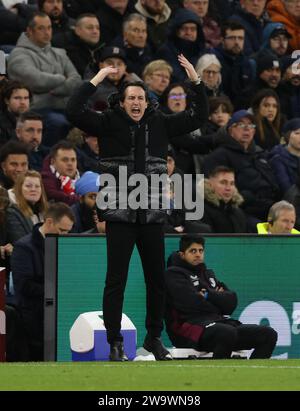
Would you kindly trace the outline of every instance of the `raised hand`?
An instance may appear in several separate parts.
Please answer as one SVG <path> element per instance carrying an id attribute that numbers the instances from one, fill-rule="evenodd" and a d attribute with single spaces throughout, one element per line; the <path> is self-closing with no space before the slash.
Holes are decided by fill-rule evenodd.
<path id="1" fill-rule="evenodd" d="M 99 70 L 97 74 L 90 80 L 91 83 L 96 86 L 100 83 L 110 74 L 117 73 L 118 71 L 118 69 L 111 66 L 107 66 L 109 67 L 105 67 Z"/>
<path id="2" fill-rule="evenodd" d="M 198 79 L 198 75 L 195 70 L 194 66 L 185 58 L 183 54 L 179 54 L 181 55 L 178 55 L 178 60 L 180 64 L 185 70 L 189 79 L 193 82 L 196 82 Z"/>

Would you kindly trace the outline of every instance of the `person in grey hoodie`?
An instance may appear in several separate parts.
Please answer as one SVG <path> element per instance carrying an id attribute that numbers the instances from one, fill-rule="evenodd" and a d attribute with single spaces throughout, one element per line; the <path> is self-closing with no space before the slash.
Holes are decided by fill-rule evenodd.
<path id="1" fill-rule="evenodd" d="M 50 112 L 56 114 L 55 119 L 56 124 L 60 123 L 62 124 L 67 122 L 64 116 L 64 111 L 67 100 L 75 88 L 81 83 L 81 79 L 78 73 L 66 54 L 65 50 L 54 48 L 51 45 L 52 32 L 51 19 L 44 13 L 37 11 L 29 22 L 27 27 L 26 32 L 22 33 L 17 43 L 17 45 L 11 53 L 8 60 L 8 74 L 11 79 L 22 81 L 33 93 L 32 109 L 48 116 Z M 55 143 L 48 137 L 51 140 L 44 143 L 51 146 Z M 57 138 L 62 138 L 61 132 L 56 131 Z M 55 134 L 52 128 L 52 136 Z"/>

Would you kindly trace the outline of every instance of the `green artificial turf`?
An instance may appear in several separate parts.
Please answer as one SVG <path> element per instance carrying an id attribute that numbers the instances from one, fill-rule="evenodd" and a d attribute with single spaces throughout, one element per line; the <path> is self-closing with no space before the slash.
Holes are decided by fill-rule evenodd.
<path id="1" fill-rule="evenodd" d="M 203 360 L 192 360 L 188 361 L 111 363 L 107 362 L 69 363 L 0 363 L 0 390 L 62 390 L 131 391 L 168 391 L 172 390 L 177 391 L 234 390 L 300 390 L 300 360 L 225 360 L 221 361 Z"/>

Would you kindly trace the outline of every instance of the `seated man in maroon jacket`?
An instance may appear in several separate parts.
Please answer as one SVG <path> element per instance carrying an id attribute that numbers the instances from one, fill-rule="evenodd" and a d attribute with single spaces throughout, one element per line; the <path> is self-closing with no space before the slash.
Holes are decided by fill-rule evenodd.
<path id="1" fill-rule="evenodd" d="M 189 347 L 201 351 L 213 352 L 213 359 L 222 359 L 231 358 L 232 351 L 255 348 L 250 357 L 252 359 L 267 358 L 271 356 L 277 340 L 277 332 L 269 326 L 250 324 L 243 324 L 239 321 L 229 317 L 237 306 L 237 296 L 235 292 L 230 290 L 224 283 L 219 281 L 212 270 L 208 269 L 204 263 L 204 250 L 205 242 L 204 238 L 198 235 L 184 235 L 180 241 L 180 252 L 175 252 L 169 257 L 167 270 L 165 276 L 168 306 L 166 318 L 167 332 L 173 344 L 177 347 L 185 348 Z"/>

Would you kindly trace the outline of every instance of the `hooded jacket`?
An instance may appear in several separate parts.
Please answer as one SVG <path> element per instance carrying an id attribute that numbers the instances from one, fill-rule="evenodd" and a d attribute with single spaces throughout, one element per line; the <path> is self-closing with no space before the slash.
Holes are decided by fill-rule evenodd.
<path id="1" fill-rule="evenodd" d="M 134 6 L 137 12 L 147 18 L 147 22 L 148 40 L 153 53 L 160 47 L 160 46 L 164 44 L 167 38 L 167 34 L 168 26 L 170 21 L 169 21 L 171 14 L 171 10 L 167 3 L 164 4 L 163 9 L 161 14 L 153 15 L 146 10 L 141 3 L 141 0 L 138 0 Z"/>
<path id="2" fill-rule="evenodd" d="M 284 6 L 284 2 L 279 0 L 271 0 L 267 2 L 266 8 L 273 22 L 280 22 L 284 24 L 286 29 L 292 37 L 289 41 L 289 52 L 300 49 L 300 28 L 299 24 L 293 16 L 289 14 Z"/>
<path id="3" fill-rule="evenodd" d="M 182 54 L 195 66 L 200 56 L 203 54 L 205 46 L 205 40 L 200 20 L 195 13 L 187 9 L 179 9 L 170 24 L 169 31 L 168 40 L 158 51 L 156 55 L 156 59 L 162 59 L 168 62 L 172 66 L 173 70 L 172 76 L 174 81 L 183 81 L 186 77 L 186 71 L 180 66 L 177 55 Z M 178 37 L 177 33 L 179 28 L 186 23 L 195 23 L 197 26 L 197 39 L 194 41 L 186 40 Z"/>
<path id="4" fill-rule="evenodd" d="M 33 93 L 32 109 L 40 109 L 44 108 L 53 109 L 64 109 L 68 98 L 73 90 L 81 83 L 81 79 L 75 68 L 67 56 L 65 50 L 54 48 L 49 44 L 43 48 L 37 46 L 27 37 L 26 33 L 22 33 L 17 43 L 17 45 L 10 54 L 8 61 L 8 72 L 10 79 L 23 82 Z"/>
<path id="5" fill-rule="evenodd" d="M 171 115 L 167 115 L 149 105 L 140 121 L 136 123 L 117 103 L 113 108 L 102 113 L 97 113 L 88 109 L 87 100 L 96 92 L 96 87 L 87 81 L 74 94 L 69 101 L 67 108 L 67 116 L 73 124 L 91 135 L 98 136 L 101 141 L 101 156 L 99 172 L 112 174 L 116 179 L 118 186 L 119 176 L 119 166 L 126 166 L 128 177 L 136 173 L 144 174 L 149 179 L 151 174 L 159 174 L 166 173 L 166 163 L 168 144 L 172 142 L 172 138 L 184 134 L 200 127 L 205 121 L 208 115 L 208 107 L 207 100 L 202 83 L 192 86 L 194 92 L 193 103 L 190 110 Z M 103 211 L 103 220 L 129 222 L 133 223 L 137 221 L 137 211 L 145 211 L 144 218 L 144 223 L 165 222 L 165 210 L 157 209 L 137 210 L 130 209 L 126 204 L 125 209 L 121 209 L 119 202 L 120 198 L 117 194 L 116 201 L 112 200 Z M 148 193 L 148 205 L 151 200 L 151 189 Z"/>

